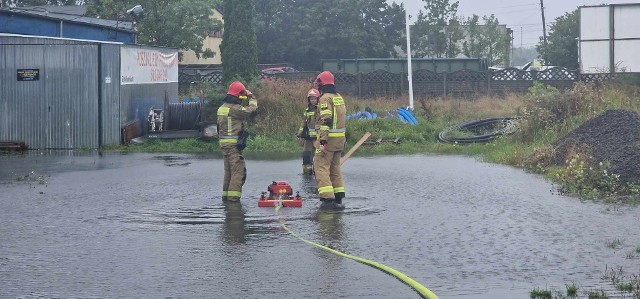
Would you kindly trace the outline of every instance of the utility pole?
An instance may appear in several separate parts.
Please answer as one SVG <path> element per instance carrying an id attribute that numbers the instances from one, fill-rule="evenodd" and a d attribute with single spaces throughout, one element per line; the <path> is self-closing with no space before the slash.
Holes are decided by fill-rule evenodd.
<path id="1" fill-rule="evenodd" d="M 543 40 L 545 48 L 545 52 L 547 48 L 547 38 L 546 27 L 544 11 L 544 0 L 540 0 L 541 10 L 542 21 L 543 29 Z M 544 58 L 544 53 L 539 53 L 542 54 Z"/>
<path id="2" fill-rule="evenodd" d="M 408 73 L 409 95 L 409 106 L 410 110 L 413 110 L 414 106 L 413 90 L 412 77 L 412 66 L 411 53 L 410 30 L 410 25 L 409 21 L 410 21 L 408 10 L 408 1 L 405 0 L 404 5 L 405 3 L 405 10 L 406 32 L 407 56 L 407 69 Z"/>

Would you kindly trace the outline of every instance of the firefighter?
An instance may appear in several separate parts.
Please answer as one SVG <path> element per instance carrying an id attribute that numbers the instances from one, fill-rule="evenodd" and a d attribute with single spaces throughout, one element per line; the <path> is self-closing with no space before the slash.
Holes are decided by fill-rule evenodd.
<path id="1" fill-rule="evenodd" d="M 344 100 L 337 92 L 334 83 L 334 77 L 332 73 L 328 71 L 324 71 L 318 75 L 315 82 L 321 94 L 318 103 L 318 107 L 315 126 L 318 131 L 318 138 L 315 145 L 314 166 L 318 191 L 321 202 L 320 209 L 339 210 L 345 209 L 342 201 L 345 196 L 345 190 L 340 161 L 345 142 L 346 109 Z"/>
<path id="2" fill-rule="evenodd" d="M 318 136 L 315 125 L 318 98 L 320 94 L 318 90 L 312 89 L 307 92 L 307 102 L 308 106 L 304 112 L 304 120 L 298 131 L 297 138 L 299 145 L 303 146 L 303 174 L 309 175 L 313 174 L 313 157 L 315 149 L 314 147 L 314 143 Z"/>
<path id="3" fill-rule="evenodd" d="M 222 198 L 223 201 L 239 201 L 241 197 L 242 189 L 246 179 L 246 172 L 245 163 L 242 152 L 246 145 L 248 134 L 245 130 L 245 122 L 255 115 L 257 108 L 257 101 L 254 96 L 241 82 L 235 81 L 229 87 L 224 102 L 217 111 L 217 123 L 219 139 L 219 143 L 222 153 L 224 161 L 224 178 Z M 242 106 L 243 100 L 248 100 L 248 106 Z"/>

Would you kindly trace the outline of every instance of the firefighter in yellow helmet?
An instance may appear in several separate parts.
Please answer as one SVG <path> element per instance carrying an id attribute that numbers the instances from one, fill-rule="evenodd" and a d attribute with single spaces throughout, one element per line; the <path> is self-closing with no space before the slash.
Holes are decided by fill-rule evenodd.
<path id="1" fill-rule="evenodd" d="M 224 161 L 224 178 L 222 198 L 223 201 L 239 201 L 242 194 L 242 187 L 246 179 L 246 171 L 244 158 L 242 152 L 246 145 L 248 134 L 244 129 L 245 121 L 255 114 L 257 109 L 257 101 L 254 96 L 242 83 L 235 81 L 229 87 L 224 102 L 217 111 L 217 123 L 219 139 L 219 143 L 222 153 Z M 242 106 L 242 100 L 248 100 L 248 106 Z"/>
<path id="2" fill-rule="evenodd" d="M 318 135 L 315 127 L 318 98 L 320 94 L 317 89 L 310 89 L 307 94 L 307 103 L 308 105 L 304 112 L 304 120 L 297 133 L 298 142 L 303 148 L 303 174 L 309 175 L 313 174 L 313 157 L 315 149 L 314 143 L 317 139 Z"/>
<path id="3" fill-rule="evenodd" d="M 318 109 L 315 126 L 318 131 L 318 139 L 315 145 L 314 165 L 318 191 L 321 202 L 320 209 L 339 210 L 345 209 L 342 201 L 345 196 L 345 190 L 340 161 L 345 142 L 346 122 L 346 109 L 344 100 L 341 95 L 337 93 L 334 83 L 334 77 L 332 73 L 328 71 L 324 71 L 318 75 L 315 82 L 321 95 L 318 101 Z"/>

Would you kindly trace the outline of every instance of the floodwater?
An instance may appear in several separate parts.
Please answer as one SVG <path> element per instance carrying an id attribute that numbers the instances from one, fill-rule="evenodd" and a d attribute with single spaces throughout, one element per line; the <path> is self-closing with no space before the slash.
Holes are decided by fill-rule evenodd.
<path id="1" fill-rule="evenodd" d="M 640 244 L 639 207 L 606 205 L 554 194 L 552 185 L 540 177 L 515 168 L 485 163 L 470 157 L 423 155 L 350 158 L 343 168 L 347 189 L 346 210 L 338 213 L 319 212 L 314 181 L 301 175 L 301 159 L 259 160 L 247 157 L 248 177 L 241 204 L 224 205 L 220 199 L 223 162 L 216 156 L 177 154 L 108 154 L 59 152 L 43 155 L 0 156 L 0 298 L 361 298 L 419 298 L 418 294 L 401 281 L 374 268 L 312 246 L 291 235 L 280 226 L 281 221 L 305 239 L 392 267 L 417 281 L 442 298 L 528 298 L 531 289 L 555 289 L 565 293 L 565 284 L 576 284 L 582 292 L 602 289 L 615 296 L 614 288 L 601 278 L 607 268 L 622 266 L 629 274 L 637 272 L 640 261 L 632 254 Z M 306 199 L 302 208 L 257 208 L 257 198 L 273 180 L 286 180 Z M 607 246 L 616 240 L 622 243 L 614 249 Z"/>

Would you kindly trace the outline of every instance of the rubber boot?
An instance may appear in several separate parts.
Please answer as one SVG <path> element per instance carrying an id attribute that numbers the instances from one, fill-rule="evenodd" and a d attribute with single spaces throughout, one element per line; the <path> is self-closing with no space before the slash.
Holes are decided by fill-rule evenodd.
<path id="1" fill-rule="evenodd" d="M 313 173 L 313 165 L 311 164 L 303 164 L 303 174 L 308 175 L 312 175 Z"/>
<path id="2" fill-rule="evenodd" d="M 343 192 L 337 192 L 339 193 L 334 193 L 335 197 L 335 203 L 339 205 L 343 205 L 344 206 L 342 201 L 345 196 L 345 193 Z"/>
<path id="3" fill-rule="evenodd" d="M 344 209 L 344 206 L 340 204 L 337 204 L 335 199 L 324 199 L 320 198 L 321 202 L 320 208 L 321 210 L 332 211 L 339 211 Z"/>

